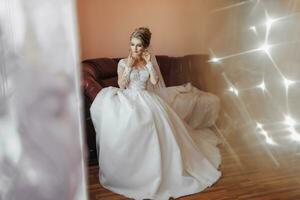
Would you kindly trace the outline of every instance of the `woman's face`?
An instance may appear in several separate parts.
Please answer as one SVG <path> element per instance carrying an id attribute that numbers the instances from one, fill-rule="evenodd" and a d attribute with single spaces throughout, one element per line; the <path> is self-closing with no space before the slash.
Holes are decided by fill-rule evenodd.
<path id="1" fill-rule="evenodd" d="M 136 58 L 141 57 L 143 53 L 145 50 L 145 48 L 144 48 L 140 39 L 136 38 L 133 37 L 130 42 L 130 47 L 132 54 L 132 56 Z"/>

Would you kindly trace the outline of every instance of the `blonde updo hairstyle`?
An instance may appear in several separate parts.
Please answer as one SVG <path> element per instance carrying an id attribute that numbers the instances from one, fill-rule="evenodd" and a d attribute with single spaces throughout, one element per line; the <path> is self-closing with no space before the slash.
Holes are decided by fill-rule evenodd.
<path id="1" fill-rule="evenodd" d="M 149 28 L 145 27 L 138 27 L 140 28 L 136 28 L 133 32 L 130 37 L 130 40 L 131 42 L 132 38 L 136 38 L 140 40 L 141 40 L 143 47 L 145 48 L 149 47 L 152 33 L 150 32 Z"/>

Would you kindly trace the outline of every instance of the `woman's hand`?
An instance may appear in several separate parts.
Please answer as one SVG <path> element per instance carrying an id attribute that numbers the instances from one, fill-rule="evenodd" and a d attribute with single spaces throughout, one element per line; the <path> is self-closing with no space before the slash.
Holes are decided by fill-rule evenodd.
<path id="1" fill-rule="evenodd" d="M 145 51 L 145 53 L 144 51 L 142 55 L 143 59 L 147 62 L 145 63 L 149 63 L 151 60 L 151 54 L 149 52 Z"/>
<path id="2" fill-rule="evenodd" d="M 132 54 L 131 50 L 127 59 L 127 65 L 129 68 L 133 68 L 132 67 L 134 64 L 136 60 L 132 55 Z"/>

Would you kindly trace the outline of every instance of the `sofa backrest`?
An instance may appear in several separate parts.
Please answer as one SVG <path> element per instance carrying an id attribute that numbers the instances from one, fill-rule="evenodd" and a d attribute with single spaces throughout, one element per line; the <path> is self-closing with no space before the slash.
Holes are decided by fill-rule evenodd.
<path id="1" fill-rule="evenodd" d="M 179 85 L 187 82 L 191 82 L 197 87 L 201 89 L 201 80 L 197 80 L 197 71 L 199 72 L 200 68 L 205 66 L 207 61 L 208 57 L 207 55 L 197 54 L 199 55 L 188 55 L 181 57 L 171 57 L 162 55 L 156 56 L 158 64 L 159 64 L 166 86 L 170 86 Z M 83 72 L 83 79 L 87 79 L 92 77 L 102 87 L 106 87 L 111 86 L 118 87 L 117 80 L 117 64 L 121 58 L 98 58 L 85 60 L 84 59 L 82 68 Z M 196 69 L 199 68 L 199 70 Z"/>

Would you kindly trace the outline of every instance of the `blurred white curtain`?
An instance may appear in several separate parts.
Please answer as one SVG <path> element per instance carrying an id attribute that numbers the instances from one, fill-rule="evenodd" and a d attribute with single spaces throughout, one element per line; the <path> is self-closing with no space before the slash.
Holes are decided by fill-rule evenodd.
<path id="1" fill-rule="evenodd" d="M 0 199 L 11 200 L 20 199 L 24 200 L 69 199 L 87 200 L 86 187 L 86 180 L 84 160 L 84 147 L 81 116 L 81 102 L 79 82 L 79 73 L 75 1 L 68 0 L 0 0 L 0 142 Z"/>

